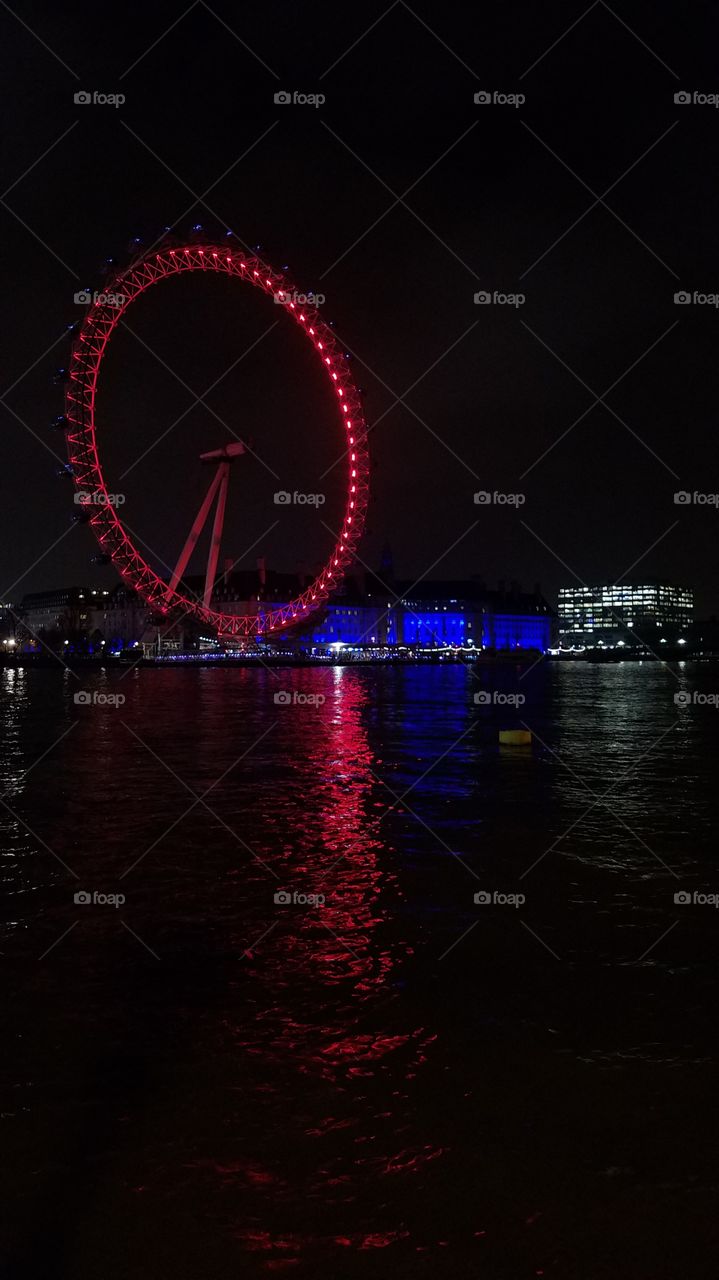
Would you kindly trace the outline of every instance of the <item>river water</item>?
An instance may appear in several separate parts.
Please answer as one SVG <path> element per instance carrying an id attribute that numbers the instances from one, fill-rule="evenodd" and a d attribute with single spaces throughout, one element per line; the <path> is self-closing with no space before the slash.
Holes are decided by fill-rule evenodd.
<path id="1" fill-rule="evenodd" d="M 712 666 L 568 663 L 469 670 L 461 666 L 134 670 L 99 674 L 4 669 L 0 674 L 3 1023 L 2 1128 L 3 1277 L 105 1280 L 289 1275 L 592 1280 L 685 1280 L 714 1274 L 717 1237 L 716 1089 L 717 913 L 717 758 L 719 669 Z M 497 731 L 525 723 L 535 734 L 532 748 L 501 748 Z"/>

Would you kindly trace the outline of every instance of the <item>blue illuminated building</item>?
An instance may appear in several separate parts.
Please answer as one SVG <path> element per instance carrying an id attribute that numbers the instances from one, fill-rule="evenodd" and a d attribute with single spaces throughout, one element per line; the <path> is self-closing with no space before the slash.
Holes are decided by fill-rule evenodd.
<path id="1" fill-rule="evenodd" d="M 488 589 L 481 579 L 405 582 L 395 579 L 390 552 L 386 551 L 378 574 L 356 570 L 346 578 L 340 590 L 304 628 L 294 632 L 293 638 L 300 647 L 312 646 L 401 647 L 416 649 L 470 648 L 501 651 L 526 650 L 545 652 L 550 646 L 554 615 L 537 585 L 532 592 L 523 592 L 514 581 L 507 589 L 501 581 L 496 589 Z M 241 601 L 243 609 L 285 603 L 306 586 L 304 579 L 266 569 L 262 560 L 257 575 L 233 572 L 227 581 L 218 586 L 215 599 L 226 609 Z"/>
<path id="2" fill-rule="evenodd" d="M 488 590 L 480 580 L 429 582 L 419 585 L 390 582 L 385 571 L 381 579 L 369 574 L 347 581 L 342 593 L 330 602 L 311 628 L 311 639 L 315 645 L 383 646 L 402 646 L 425 649 L 454 647 L 499 650 L 534 650 L 544 653 L 550 645 L 553 620 L 552 611 L 537 587 L 533 593 L 522 592 L 514 582 L 508 592 L 501 583 L 497 590 Z"/>

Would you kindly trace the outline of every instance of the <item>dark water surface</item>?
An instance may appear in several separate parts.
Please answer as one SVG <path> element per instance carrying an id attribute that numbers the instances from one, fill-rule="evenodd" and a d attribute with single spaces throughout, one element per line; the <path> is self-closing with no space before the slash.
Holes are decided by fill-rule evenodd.
<path id="1" fill-rule="evenodd" d="M 540 665 L 522 680 L 513 669 L 397 668 L 150 670 L 87 676 L 51 671 L 0 671 L 3 1022 L 2 1121 L 3 1276 L 99 1280 L 257 1276 L 563 1278 L 582 1280 L 683 1280 L 717 1273 L 717 909 L 708 903 L 674 904 L 675 892 L 719 893 L 717 853 L 719 710 L 711 704 L 676 706 L 675 693 L 719 691 L 719 667 Z M 533 750 L 499 748 L 497 730 L 524 720 L 537 734 Z M 525 706 L 474 705 L 473 693 L 522 692 Z M 79 691 L 124 695 L 124 705 L 74 703 Z M 475 892 L 525 895 L 522 905 L 474 903 Z M 74 902 L 78 892 L 126 895 L 123 905 Z M 324 895 L 324 903 L 274 901 L 279 894 Z M 326 700 L 275 703 L 278 690 Z"/>

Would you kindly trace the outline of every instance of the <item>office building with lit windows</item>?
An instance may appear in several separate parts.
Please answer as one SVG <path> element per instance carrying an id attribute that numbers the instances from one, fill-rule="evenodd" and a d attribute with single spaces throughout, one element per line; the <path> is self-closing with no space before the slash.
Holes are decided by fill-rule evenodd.
<path id="1" fill-rule="evenodd" d="M 563 587 L 559 590 L 558 605 L 560 647 L 584 646 L 589 647 L 662 643 L 677 644 L 684 639 L 693 617 L 693 593 L 689 588 L 658 582 L 650 582 L 638 585 L 614 584 Z"/>

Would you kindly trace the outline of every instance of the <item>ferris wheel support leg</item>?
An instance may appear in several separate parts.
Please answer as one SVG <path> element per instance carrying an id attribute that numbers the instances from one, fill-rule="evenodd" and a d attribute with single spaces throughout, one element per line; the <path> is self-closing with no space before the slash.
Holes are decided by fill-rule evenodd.
<path id="1" fill-rule="evenodd" d="M 205 608 L 209 610 L 212 591 L 214 586 L 222 536 L 227 495 L 230 466 L 229 462 L 223 462 L 218 469 L 217 479 L 220 483 L 218 500 L 214 519 L 204 592 L 203 603 Z"/>
<path id="2" fill-rule="evenodd" d="M 165 596 L 167 600 L 176 589 L 177 585 L 185 570 L 195 546 L 204 526 L 213 501 L 222 479 L 220 468 L 213 479 L 186 541 L 171 577 Z"/>

